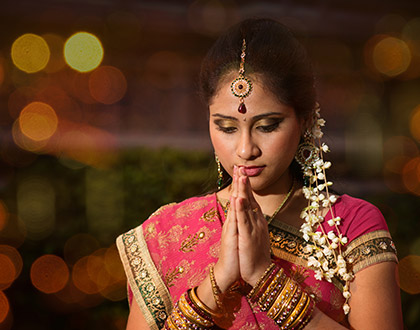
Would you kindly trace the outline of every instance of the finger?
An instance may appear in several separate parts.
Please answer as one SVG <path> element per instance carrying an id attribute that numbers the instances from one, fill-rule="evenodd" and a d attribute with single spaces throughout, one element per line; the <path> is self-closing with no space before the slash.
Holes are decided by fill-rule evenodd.
<path id="1" fill-rule="evenodd" d="M 235 197 L 237 197 L 237 184 L 238 174 L 237 176 L 238 169 L 236 165 L 234 167 L 232 181 L 232 190 L 231 195 Z"/>
<path id="2" fill-rule="evenodd" d="M 238 230 L 237 228 L 236 211 L 236 198 L 232 196 L 230 198 L 229 204 L 229 208 L 226 219 L 223 229 L 227 232 L 229 236 L 236 234 Z"/>
<path id="3" fill-rule="evenodd" d="M 252 229 L 250 218 L 250 215 L 246 206 L 246 201 L 242 198 L 238 197 L 236 200 L 236 215 L 238 231 L 239 234 L 244 233 L 244 229 L 248 234 Z"/>

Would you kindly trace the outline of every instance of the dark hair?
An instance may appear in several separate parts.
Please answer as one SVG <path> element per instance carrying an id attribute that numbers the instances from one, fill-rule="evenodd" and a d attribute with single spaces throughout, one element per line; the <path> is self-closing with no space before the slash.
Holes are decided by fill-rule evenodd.
<path id="1" fill-rule="evenodd" d="M 222 78 L 233 71 L 239 71 L 240 56 L 243 38 L 246 42 L 245 75 L 254 74 L 261 75 L 265 86 L 278 97 L 279 101 L 294 108 L 298 117 L 307 118 L 312 114 L 316 100 L 312 67 L 304 47 L 286 27 L 280 23 L 270 19 L 247 19 L 233 26 L 224 34 L 219 37 L 207 54 L 202 64 L 200 76 L 200 95 L 208 106 L 218 90 L 218 86 Z"/>

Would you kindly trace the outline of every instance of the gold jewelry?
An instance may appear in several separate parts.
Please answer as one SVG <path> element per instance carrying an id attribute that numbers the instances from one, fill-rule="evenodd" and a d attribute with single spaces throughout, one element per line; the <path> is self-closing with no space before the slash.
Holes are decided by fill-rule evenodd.
<path id="1" fill-rule="evenodd" d="M 275 263 L 271 263 L 267 268 L 264 273 L 259 279 L 249 293 L 248 292 L 247 298 L 251 300 L 253 299 L 255 295 L 264 284 L 265 281 L 276 265 Z"/>
<path id="2" fill-rule="evenodd" d="M 310 297 L 305 293 L 306 294 L 302 295 L 301 299 L 289 317 L 286 321 L 284 321 L 285 326 L 287 326 L 286 330 L 287 329 L 291 328 L 291 329 L 295 328 L 297 324 L 301 321 L 302 318 L 305 314 L 305 310 L 309 307 L 310 301 Z"/>
<path id="3" fill-rule="evenodd" d="M 284 205 L 286 203 L 294 189 L 295 184 L 295 180 L 293 179 L 291 188 L 290 189 L 285 197 L 282 202 L 272 215 L 272 216 L 267 219 L 268 224 L 270 224 L 273 220 L 275 217 L 279 212 Z"/>
<path id="4" fill-rule="evenodd" d="M 194 287 L 191 291 L 191 299 L 196 306 L 211 316 L 215 318 L 218 318 L 222 316 L 222 314 L 215 311 L 214 311 L 204 304 L 198 297 L 196 293 L 196 291 L 197 287 Z"/>
<path id="5" fill-rule="evenodd" d="M 187 319 L 193 323 L 206 327 L 210 327 L 214 325 L 214 323 L 204 318 L 194 311 L 194 310 L 188 303 L 184 294 L 182 294 L 178 302 L 178 307 L 181 312 Z"/>
<path id="6" fill-rule="evenodd" d="M 257 213 L 258 211 L 258 207 L 257 207 L 253 209 L 252 208 L 252 212 Z"/>
<path id="7" fill-rule="evenodd" d="M 232 81 L 231 86 L 231 90 L 234 96 L 238 97 L 240 100 L 240 104 L 238 108 L 238 112 L 245 114 L 247 111 L 246 107 L 244 103 L 244 98 L 250 95 L 253 87 L 251 80 L 250 80 L 244 76 L 244 68 L 246 52 L 246 43 L 245 39 L 243 39 L 241 55 L 241 60 L 240 64 L 239 75 L 236 79 Z"/>
<path id="8" fill-rule="evenodd" d="M 209 272 L 210 279 L 212 287 L 212 291 L 214 299 L 219 310 L 223 310 L 222 295 L 222 293 L 220 289 L 217 284 L 214 273 L 214 268 L 215 267 L 211 266 Z"/>
<path id="9" fill-rule="evenodd" d="M 223 184 L 223 172 L 221 168 L 221 164 L 219 160 L 217 155 L 215 155 L 215 160 L 217 165 L 217 169 L 218 175 L 217 184 L 218 190 L 220 190 Z"/>

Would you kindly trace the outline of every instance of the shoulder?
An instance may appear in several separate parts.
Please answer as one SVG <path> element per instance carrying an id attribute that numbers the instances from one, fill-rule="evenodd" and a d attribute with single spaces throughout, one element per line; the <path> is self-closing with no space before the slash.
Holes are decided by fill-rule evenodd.
<path id="1" fill-rule="evenodd" d="M 157 209 L 140 225 L 137 228 L 141 227 L 145 233 L 154 230 L 158 227 L 163 229 L 166 225 L 172 227 L 177 224 L 184 222 L 190 218 L 206 212 L 216 205 L 216 195 L 214 193 L 203 196 L 198 196 L 192 197 L 180 202 L 174 202 L 163 205 Z"/>
<path id="2" fill-rule="evenodd" d="M 351 240 L 355 238 L 374 231 L 382 230 L 389 231 L 385 220 L 380 210 L 374 205 L 362 199 L 353 197 L 345 194 L 340 196 L 333 208 L 334 213 L 335 216 L 339 216 L 342 220 L 341 229 L 343 233 Z"/>
<path id="3" fill-rule="evenodd" d="M 200 211 L 205 210 L 212 207 L 216 201 L 216 197 L 214 193 L 203 196 L 192 197 L 181 202 L 177 203 L 170 203 L 162 206 L 155 211 L 150 216 L 145 222 L 144 224 L 155 221 L 159 219 L 170 217 L 172 220 L 176 219 L 180 219 L 191 216 Z"/>

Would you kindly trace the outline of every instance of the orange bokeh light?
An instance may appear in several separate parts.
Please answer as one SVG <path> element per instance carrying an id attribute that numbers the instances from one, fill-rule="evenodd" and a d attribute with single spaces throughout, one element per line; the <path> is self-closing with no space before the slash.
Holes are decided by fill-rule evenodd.
<path id="1" fill-rule="evenodd" d="M 13 281 L 14 281 L 16 274 L 16 270 L 13 263 L 8 256 L 5 255 L 0 253 L 0 289 L 3 290 L 10 286 Z"/>
<path id="2" fill-rule="evenodd" d="M 416 255 L 410 255 L 405 257 L 399 261 L 399 268 L 400 288 L 406 292 L 410 294 L 420 294 L 420 256 Z"/>
<path id="3" fill-rule="evenodd" d="M 420 197 L 420 157 L 415 157 L 405 164 L 405 165 L 402 172 L 403 182 L 407 190 L 414 194 L 419 195 Z"/>
<path id="4" fill-rule="evenodd" d="M 66 285 L 69 279 L 69 270 L 66 264 L 63 259 L 57 256 L 53 255 L 44 255 L 39 258 L 33 263 L 31 268 L 30 275 L 32 283 L 36 288 L 42 292 L 47 293 L 55 293 L 63 289 Z"/>
<path id="5" fill-rule="evenodd" d="M 33 152 L 38 152 L 44 150 L 47 145 L 49 140 L 43 140 L 37 141 L 33 140 L 22 133 L 20 126 L 19 120 L 16 120 L 13 125 L 12 128 L 12 136 L 14 141 L 16 145 L 25 150 Z"/>
<path id="6" fill-rule="evenodd" d="M 0 245 L 0 290 L 6 290 L 20 274 L 22 270 L 23 264 L 22 258 L 19 253 L 14 247 L 7 245 Z"/>
<path id="7" fill-rule="evenodd" d="M 0 323 L 2 323 L 6 318 L 8 314 L 10 309 L 10 305 L 8 300 L 5 294 L 1 291 L 0 292 Z"/>
<path id="8" fill-rule="evenodd" d="M 410 130 L 411 134 L 416 140 L 420 142 L 420 105 L 413 110 L 410 121 Z"/>
<path id="9" fill-rule="evenodd" d="M 406 71 L 410 64 L 411 60 L 411 54 L 410 50 L 408 46 L 404 41 L 397 38 L 391 37 L 385 37 L 376 44 L 373 49 L 372 55 L 374 64 L 377 71 L 388 76 L 393 77 L 401 74 Z"/>
<path id="10" fill-rule="evenodd" d="M 99 102 L 106 104 L 110 104 L 118 102 L 125 94 L 127 89 L 127 82 L 125 77 L 123 73 L 118 69 L 114 67 L 110 66 L 102 66 L 97 69 L 90 74 L 89 83 L 89 89 L 91 94 L 93 98 Z"/>
<path id="11" fill-rule="evenodd" d="M 22 133 L 31 139 L 37 141 L 47 140 L 56 132 L 58 124 L 58 118 L 53 108 L 49 105 L 45 103 L 41 102 L 32 102 L 24 108 L 20 114 L 19 119 L 19 125 Z"/>
<path id="12" fill-rule="evenodd" d="M 99 292 L 99 290 L 95 282 L 89 277 L 88 270 L 88 261 L 89 257 L 87 256 L 78 260 L 74 266 L 72 272 L 72 278 L 75 286 L 81 291 L 88 294 L 95 294 Z"/>

